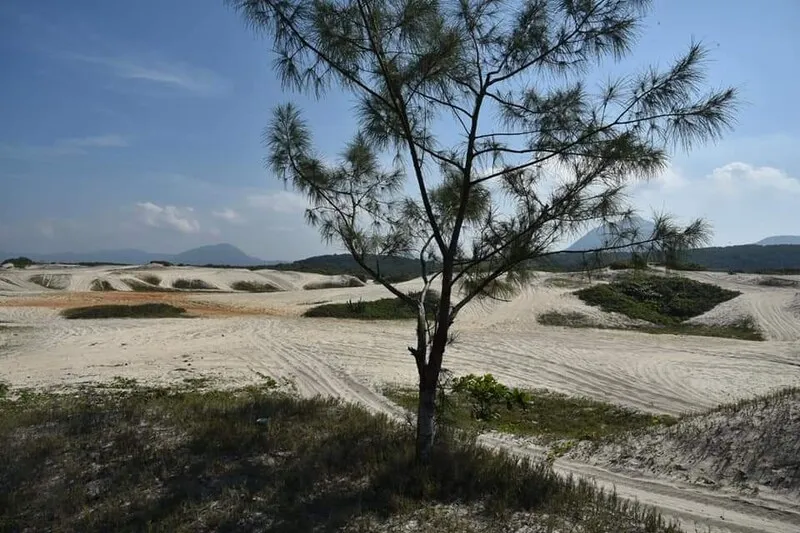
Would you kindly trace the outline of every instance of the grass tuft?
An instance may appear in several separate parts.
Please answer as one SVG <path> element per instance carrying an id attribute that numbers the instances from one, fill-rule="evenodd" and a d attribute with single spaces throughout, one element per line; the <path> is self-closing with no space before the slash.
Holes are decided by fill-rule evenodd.
<path id="1" fill-rule="evenodd" d="M 212 290 L 218 288 L 200 279 L 176 279 L 172 284 L 173 288 L 179 289 L 190 290 Z"/>
<path id="2" fill-rule="evenodd" d="M 155 286 L 159 286 L 161 282 L 161 277 L 151 274 L 140 274 L 136 276 L 140 280 L 151 285 Z"/>
<path id="3" fill-rule="evenodd" d="M 245 281 L 237 281 L 231 284 L 231 288 L 237 291 L 251 292 L 255 293 L 280 292 L 280 288 L 270 283 L 265 282 Z"/>
<path id="4" fill-rule="evenodd" d="M 679 529 L 666 525 L 656 512 L 595 490 L 588 482 L 560 478 L 545 465 L 521 461 L 445 434 L 438 440 L 428 468 L 414 461 L 414 435 L 411 428 L 332 399 L 301 399 L 263 387 L 236 390 L 154 389 L 135 387 L 128 389 L 83 389 L 66 395 L 30 391 L 0 402 L 0 525 L 8 531 L 42 531 L 52 529 L 55 520 L 62 531 L 360 531 L 422 531 L 498 533 L 524 527 L 537 531 L 625 531 L 629 533 L 677 533 Z"/>
<path id="5" fill-rule="evenodd" d="M 168 304 L 162 303 L 146 303 L 133 305 L 116 304 L 89 306 L 72 308 L 63 310 L 61 314 L 64 318 L 71 319 L 92 319 L 115 318 L 163 318 L 184 317 L 186 310 L 182 308 Z"/>

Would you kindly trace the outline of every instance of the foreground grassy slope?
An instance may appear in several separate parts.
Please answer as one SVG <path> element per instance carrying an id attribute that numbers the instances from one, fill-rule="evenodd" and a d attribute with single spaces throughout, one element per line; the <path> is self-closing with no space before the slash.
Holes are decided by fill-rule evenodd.
<path id="1" fill-rule="evenodd" d="M 263 388 L 217 391 L 135 388 L 124 390 L 84 389 L 74 394 L 40 394 L 29 392 L 14 400 L 0 400 L 0 531 L 167 531 L 174 532 L 245 531 L 291 532 L 306 531 L 384 532 L 391 531 L 485 532 L 525 531 L 548 532 L 674 532 L 655 513 L 598 492 L 586 483 L 562 480 L 544 467 L 519 462 L 445 435 L 439 440 L 430 468 L 420 468 L 413 459 L 413 429 L 333 400 L 301 400 Z"/>

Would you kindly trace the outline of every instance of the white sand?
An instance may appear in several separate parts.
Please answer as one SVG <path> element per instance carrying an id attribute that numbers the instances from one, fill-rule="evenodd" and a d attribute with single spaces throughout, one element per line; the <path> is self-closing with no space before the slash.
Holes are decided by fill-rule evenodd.
<path id="1" fill-rule="evenodd" d="M 0 327 L 0 378 L 17 386 L 46 386 L 105 380 L 118 376 L 153 382 L 179 381 L 187 377 L 211 376 L 223 383 L 243 384 L 260 380 L 260 375 L 294 379 L 300 393 L 340 396 L 385 412 L 399 412 L 379 392 L 386 383 L 414 384 L 415 367 L 406 347 L 414 343 L 414 328 L 412 323 L 347 321 L 299 318 L 304 309 L 319 303 L 388 297 L 386 289 L 371 283 L 361 288 L 301 290 L 309 282 L 327 280 L 325 276 L 287 272 L 208 269 L 189 267 L 128 268 L 110 267 L 48 269 L 5 270 L 0 273 L 0 320 L 33 327 L 19 332 Z M 446 356 L 445 367 L 458 374 L 490 372 L 509 385 L 553 390 L 589 396 L 637 408 L 675 414 L 706 409 L 719 404 L 800 383 L 800 318 L 793 310 L 799 301 L 796 289 L 759 287 L 750 276 L 691 272 L 690 277 L 744 292 L 697 320 L 730 322 L 743 315 L 752 315 L 769 338 L 764 342 L 649 334 L 621 331 L 547 327 L 537 324 L 536 315 L 549 310 L 582 312 L 599 321 L 620 321 L 583 304 L 566 289 L 554 287 L 546 281 L 553 276 L 543 273 L 513 301 L 470 304 L 455 323 L 459 337 Z M 190 319 L 66 321 L 54 309 L 2 306 L 36 295 L 86 290 L 94 279 L 106 279 L 116 287 L 125 276 L 157 274 L 167 286 L 177 278 L 201 279 L 225 291 L 237 280 L 268 280 L 287 291 L 265 294 L 208 292 L 193 294 L 191 298 L 236 308 L 266 310 L 273 315 Z M 625 490 L 685 521 L 697 520 L 717 528 L 722 525 L 716 511 L 737 509 L 727 500 L 710 502 L 693 493 L 652 485 L 595 468 L 561 465 L 562 470 L 596 477 L 601 483 L 627 484 Z M 754 515 L 745 509 L 733 531 L 800 531 L 800 519 L 784 528 L 785 512 L 763 510 Z M 27 280 L 36 273 L 69 275 L 68 291 L 47 290 Z M 402 290 L 419 290 L 419 280 L 401 284 Z M 523 454 L 518 445 L 500 444 Z"/>

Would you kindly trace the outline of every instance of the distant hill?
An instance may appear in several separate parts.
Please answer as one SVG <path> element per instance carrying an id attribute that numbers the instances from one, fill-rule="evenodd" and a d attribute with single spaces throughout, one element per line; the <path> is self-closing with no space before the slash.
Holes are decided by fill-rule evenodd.
<path id="1" fill-rule="evenodd" d="M 364 274 L 363 270 L 349 254 L 332 254 L 328 255 L 316 256 L 288 263 L 283 263 L 267 267 L 271 269 L 308 272 L 331 275 L 345 274 L 356 275 Z M 402 281 L 416 278 L 421 276 L 421 266 L 418 259 L 407 257 L 368 256 L 366 261 L 369 266 L 379 271 L 383 277 L 391 281 Z"/>
<path id="2" fill-rule="evenodd" d="M 566 249 L 569 251 L 578 251 L 598 249 L 608 245 L 608 243 L 613 241 L 614 235 L 608 225 L 601 225 L 587 233 Z M 639 217 L 632 217 L 629 223 L 622 225 L 621 229 L 625 230 L 638 229 L 640 237 L 646 238 L 651 235 L 655 227 L 654 223 Z M 635 241 L 629 240 L 626 242 L 619 242 L 619 244 L 626 244 Z"/>
<path id="3" fill-rule="evenodd" d="M 86 252 L 69 252 L 50 254 L 6 254 L 0 255 L 0 260 L 14 256 L 25 256 L 41 263 L 98 263 L 121 264 L 146 264 L 153 261 L 166 261 L 177 264 L 196 265 L 219 265 L 252 266 L 270 264 L 270 262 L 248 255 L 233 245 L 227 244 L 218 244 L 196 248 L 177 254 L 152 253 L 136 249 L 105 250 Z"/>
<path id="4" fill-rule="evenodd" d="M 800 235 L 780 235 L 778 236 L 771 236 L 763 239 L 754 244 L 764 246 L 779 245 L 800 245 Z"/>
<path id="5" fill-rule="evenodd" d="M 267 264 L 265 260 L 253 257 L 246 254 L 235 246 L 224 243 L 222 244 L 203 246 L 180 253 L 167 260 L 173 263 L 195 265 L 204 265 L 208 264 L 215 265 L 253 266 Z"/>

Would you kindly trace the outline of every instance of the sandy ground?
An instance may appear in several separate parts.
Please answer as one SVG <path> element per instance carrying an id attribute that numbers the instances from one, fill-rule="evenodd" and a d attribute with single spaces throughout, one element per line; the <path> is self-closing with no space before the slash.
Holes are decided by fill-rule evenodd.
<path id="1" fill-rule="evenodd" d="M 13 323 L 0 329 L 0 378 L 17 386 L 44 386 L 108 380 L 118 376 L 152 382 L 174 382 L 189 377 L 212 377 L 223 383 L 255 383 L 264 376 L 292 378 L 302 394 L 336 395 L 388 413 L 399 412 L 380 392 L 388 383 L 414 384 L 415 368 L 406 347 L 414 343 L 413 324 L 399 322 L 362 322 L 299 318 L 304 309 L 320 303 L 387 297 L 387 290 L 374 284 L 353 288 L 303 290 L 311 282 L 329 281 L 323 276 L 285 272 L 183 268 L 64 268 L 0 271 L 0 321 Z M 512 302 L 468 305 L 455 324 L 458 339 L 446 356 L 445 366 L 457 374 L 490 372 L 507 384 L 589 396 L 641 409 L 674 414 L 693 412 L 790 385 L 800 386 L 800 289 L 759 286 L 757 276 L 689 272 L 690 277 L 741 291 L 742 295 L 695 320 L 727 323 L 745 315 L 754 317 L 769 339 L 764 342 L 648 334 L 626 331 L 558 328 L 538 325 L 536 315 L 549 310 L 582 312 L 599 321 L 621 321 L 582 303 L 566 289 L 552 285 L 552 275 L 542 274 Z M 735 497 L 681 485 L 615 473 L 596 466 L 558 461 L 555 466 L 564 472 L 589 476 L 624 495 L 658 506 L 692 530 L 695 522 L 722 531 L 800 531 L 800 503 Z M 104 301 L 141 301 L 146 299 L 179 303 L 201 318 L 189 319 L 68 321 L 57 316 L 60 308 Z M 121 290 L 127 286 L 119 280 L 144 272 L 157 274 L 165 287 L 177 278 L 202 279 L 221 290 L 198 293 L 85 292 L 94 279 L 106 279 Z M 285 292 L 262 294 L 229 292 L 231 282 L 257 278 L 279 285 Z M 496 437 L 485 441 L 528 456 L 540 453 L 534 446 Z M 45 289 L 28 280 L 34 274 L 56 275 L 63 290 Z M 402 284 L 404 291 L 419 289 L 419 281 Z"/>

